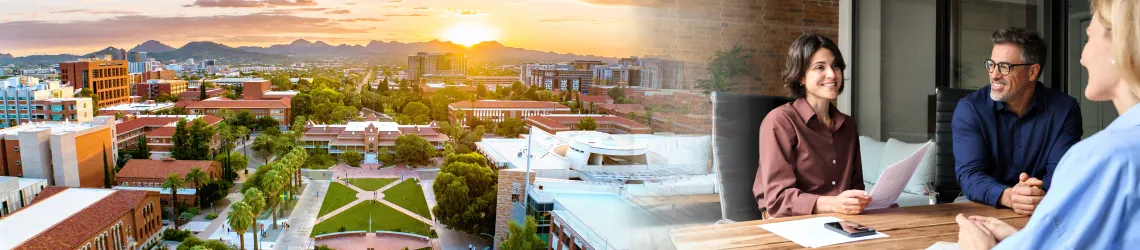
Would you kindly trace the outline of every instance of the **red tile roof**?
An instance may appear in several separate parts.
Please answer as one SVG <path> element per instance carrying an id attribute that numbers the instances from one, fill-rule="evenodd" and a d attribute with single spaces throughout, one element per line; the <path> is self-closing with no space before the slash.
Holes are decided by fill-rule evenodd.
<path id="1" fill-rule="evenodd" d="M 194 103 L 187 106 L 188 109 L 207 108 L 290 108 L 289 98 L 285 98 L 280 100 L 207 100 Z"/>
<path id="2" fill-rule="evenodd" d="M 164 178 L 170 174 L 176 174 L 179 176 L 184 176 L 191 171 L 195 167 L 199 168 L 203 171 L 209 171 L 217 162 L 206 160 L 156 160 L 132 159 L 128 161 L 116 175 L 116 178 L 139 178 L 160 179 Z"/>
<path id="3" fill-rule="evenodd" d="M 604 110 L 613 110 L 620 113 L 627 113 L 635 111 L 640 111 L 644 110 L 644 106 L 640 104 L 601 104 L 596 107 Z"/>
<path id="4" fill-rule="evenodd" d="M 149 191 L 131 190 L 115 190 L 112 194 L 88 206 L 24 242 L 14 249 L 73 249 L 95 235 L 127 213 L 139 206 L 147 197 Z M 44 189 L 35 201 L 41 201 L 57 193 L 65 191 L 68 187 L 49 186 Z M 34 209 L 35 202 L 24 209 Z"/>
<path id="5" fill-rule="evenodd" d="M 145 136 L 149 138 L 164 137 L 171 137 L 175 133 L 176 129 L 175 127 L 161 127 L 146 133 Z"/>
<path id="6" fill-rule="evenodd" d="M 613 99 L 608 96 L 602 95 L 579 95 L 578 99 L 584 103 L 613 103 Z"/>
<path id="7" fill-rule="evenodd" d="M 478 100 L 474 102 L 466 101 L 455 102 L 448 106 L 459 109 L 478 109 L 527 108 L 538 109 L 536 108 L 555 109 L 570 109 L 566 106 L 555 102 L 529 101 L 517 101 L 495 100 Z"/>
<path id="8" fill-rule="evenodd" d="M 124 133 L 148 126 L 153 126 L 157 127 L 164 126 L 171 123 L 177 122 L 180 118 L 174 117 L 144 117 L 135 119 L 122 122 L 116 124 L 116 129 L 117 133 Z"/>

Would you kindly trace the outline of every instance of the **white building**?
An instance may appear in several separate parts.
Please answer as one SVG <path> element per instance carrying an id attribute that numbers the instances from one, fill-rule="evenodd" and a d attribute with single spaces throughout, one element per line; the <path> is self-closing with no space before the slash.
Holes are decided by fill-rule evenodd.
<path id="1" fill-rule="evenodd" d="M 659 211 L 651 208 L 660 205 L 699 203 L 706 200 L 719 200 L 716 175 L 709 168 L 711 148 L 709 135 L 622 134 L 614 135 L 593 131 L 569 131 L 552 134 L 532 128 L 525 139 L 502 139 L 488 138 L 476 143 L 477 150 L 488 158 L 489 162 L 501 168 L 499 186 L 508 185 L 521 190 L 521 183 L 504 183 L 504 174 L 517 176 L 526 172 L 529 152 L 529 166 L 535 180 L 525 192 L 526 198 L 517 202 L 507 201 L 497 205 L 510 208 L 509 218 L 520 223 L 527 215 L 537 217 L 538 234 L 549 241 L 551 249 L 571 249 L 571 244 L 578 249 L 655 249 L 668 246 L 668 225 L 683 224 L 687 217 L 673 210 Z M 705 214 L 719 218 L 719 205 L 710 211 L 698 210 L 697 214 Z"/>
<path id="2" fill-rule="evenodd" d="M 113 160 L 118 151 L 114 144 L 115 128 L 114 117 L 100 116 L 89 122 L 42 122 L 28 123 L 0 130 L 0 136 L 7 142 L 15 142 L 15 152 L 2 152 L 10 158 L 19 157 L 15 164 L 6 166 L 8 169 L 21 168 L 24 177 L 46 179 L 49 185 L 56 186 L 85 187 L 95 187 L 102 186 L 103 171 L 101 155 L 104 147 L 109 149 L 106 153 Z"/>
<path id="3" fill-rule="evenodd" d="M 31 203 L 47 184 L 47 179 L 27 178 L 21 178 L 5 176 L 0 176 L 0 218 L 26 206 Z"/>

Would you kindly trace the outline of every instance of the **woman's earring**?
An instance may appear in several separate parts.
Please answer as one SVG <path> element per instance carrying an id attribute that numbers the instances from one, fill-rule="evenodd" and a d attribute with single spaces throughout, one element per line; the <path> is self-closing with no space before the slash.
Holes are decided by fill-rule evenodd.
<path id="1" fill-rule="evenodd" d="M 1116 60 L 1111 60 L 1111 63 L 1114 65 L 1116 65 Z"/>

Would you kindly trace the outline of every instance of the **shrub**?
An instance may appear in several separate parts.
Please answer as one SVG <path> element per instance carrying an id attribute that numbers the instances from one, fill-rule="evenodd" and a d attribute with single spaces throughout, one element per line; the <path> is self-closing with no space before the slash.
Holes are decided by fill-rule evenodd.
<path id="1" fill-rule="evenodd" d="M 439 238 L 436 230 L 432 229 L 430 232 L 429 238 Z"/>
<path id="2" fill-rule="evenodd" d="M 176 241 L 181 242 L 191 235 L 191 232 L 188 230 L 176 230 L 172 228 L 167 228 L 163 233 L 162 238 L 167 241 Z"/>
<path id="3" fill-rule="evenodd" d="M 217 218 L 219 214 L 215 213 L 212 212 L 208 214 L 204 217 L 208 220 L 212 220 Z"/>
<path id="4" fill-rule="evenodd" d="M 317 247 L 316 246 L 315 250 L 336 250 L 332 248 L 331 248 L 326 245 L 321 245 Z"/>
<path id="5" fill-rule="evenodd" d="M 193 217 L 195 215 L 189 212 L 182 212 L 178 218 L 179 220 L 186 221 L 191 220 Z"/>
<path id="6" fill-rule="evenodd" d="M 195 216 L 200 214 L 200 211 L 198 207 L 191 207 L 186 210 L 186 212 L 193 214 Z"/>
<path id="7" fill-rule="evenodd" d="M 237 249 L 237 247 L 233 245 L 228 245 L 222 241 L 216 240 L 202 240 L 195 237 L 190 237 L 177 247 L 177 250 L 189 250 L 193 248 L 198 246 L 202 246 L 208 249 L 215 250 L 226 250 Z"/>
<path id="8" fill-rule="evenodd" d="M 338 232 L 345 232 L 347 230 L 345 226 L 341 226 L 338 230 Z"/>

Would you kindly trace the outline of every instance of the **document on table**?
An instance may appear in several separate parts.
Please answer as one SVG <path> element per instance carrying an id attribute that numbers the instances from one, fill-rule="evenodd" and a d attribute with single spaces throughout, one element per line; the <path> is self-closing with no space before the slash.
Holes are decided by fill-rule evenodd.
<path id="1" fill-rule="evenodd" d="M 905 187 L 908 183 L 929 147 L 929 142 L 911 156 L 899 162 L 892 164 L 884 170 L 869 194 L 873 200 L 866 206 L 866 210 L 886 208 L 895 203 Z"/>
<path id="2" fill-rule="evenodd" d="M 959 248 L 958 244 L 956 243 L 950 242 L 938 241 L 931 246 L 925 249 L 926 250 L 958 250 Z"/>
<path id="3" fill-rule="evenodd" d="M 850 237 L 827 229 L 824 224 L 843 220 L 833 217 L 817 217 L 805 219 L 760 225 L 761 228 L 798 244 L 804 247 L 814 248 L 844 243 L 889 237 L 887 235 L 877 231 L 876 234 L 859 237 Z"/>

